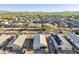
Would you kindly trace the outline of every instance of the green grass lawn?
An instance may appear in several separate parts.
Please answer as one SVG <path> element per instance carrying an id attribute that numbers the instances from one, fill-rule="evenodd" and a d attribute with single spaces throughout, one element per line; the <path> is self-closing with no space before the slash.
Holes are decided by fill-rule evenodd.
<path id="1" fill-rule="evenodd" d="M 6 18 L 6 17 L 19 16 L 38 16 L 36 15 L 43 16 L 79 16 L 79 14 L 72 14 L 68 13 L 64 13 L 62 14 L 0 14 L 0 16 Z"/>

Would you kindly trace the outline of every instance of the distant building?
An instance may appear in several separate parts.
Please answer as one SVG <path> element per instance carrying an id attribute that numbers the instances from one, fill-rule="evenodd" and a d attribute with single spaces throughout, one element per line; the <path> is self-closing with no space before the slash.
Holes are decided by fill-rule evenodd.
<path id="1" fill-rule="evenodd" d="M 1 49 L 6 42 L 9 37 L 10 39 L 10 35 L 8 35 L 2 34 L 0 37 L 0 47 Z"/>
<path id="2" fill-rule="evenodd" d="M 59 52 L 57 53 L 70 53 L 71 50 L 72 52 L 72 45 L 67 42 L 61 34 L 59 34 L 51 36 L 51 38 L 57 51 Z"/>
<path id="3" fill-rule="evenodd" d="M 75 52 L 79 53 L 79 37 L 76 37 L 78 36 L 74 33 L 69 33 L 67 36 L 68 40 L 72 45 L 74 48 Z"/>
<path id="4" fill-rule="evenodd" d="M 45 36 L 41 34 L 36 34 L 34 37 L 33 49 L 36 50 L 34 49 L 39 49 L 43 47 L 47 47 L 47 42 Z"/>
<path id="5" fill-rule="evenodd" d="M 12 51 L 21 52 L 22 50 L 23 45 L 25 41 L 26 37 L 25 35 L 19 35 L 19 37 L 11 44 L 9 44 L 6 48 L 8 49 L 9 47 Z"/>

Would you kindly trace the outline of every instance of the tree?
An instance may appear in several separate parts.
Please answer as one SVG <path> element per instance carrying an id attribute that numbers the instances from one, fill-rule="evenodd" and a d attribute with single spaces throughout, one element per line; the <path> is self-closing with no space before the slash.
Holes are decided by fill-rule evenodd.
<path id="1" fill-rule="evenodd" d="M 79 35 L 79 31 L 74 32 L 78 35 Z"/>

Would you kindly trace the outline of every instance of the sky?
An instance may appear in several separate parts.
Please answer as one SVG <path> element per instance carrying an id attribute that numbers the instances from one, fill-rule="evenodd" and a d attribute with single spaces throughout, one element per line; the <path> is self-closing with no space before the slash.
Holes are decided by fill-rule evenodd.
<path id="1" fill-rule="evenodd" d="M 36 12 L 56 12 L 69 11 L 79 11 L 79 4 L 0 4 L 0 11 L 19 11 L 23 12 L 21 11 L 25 12 L 23 11 Z"/>

